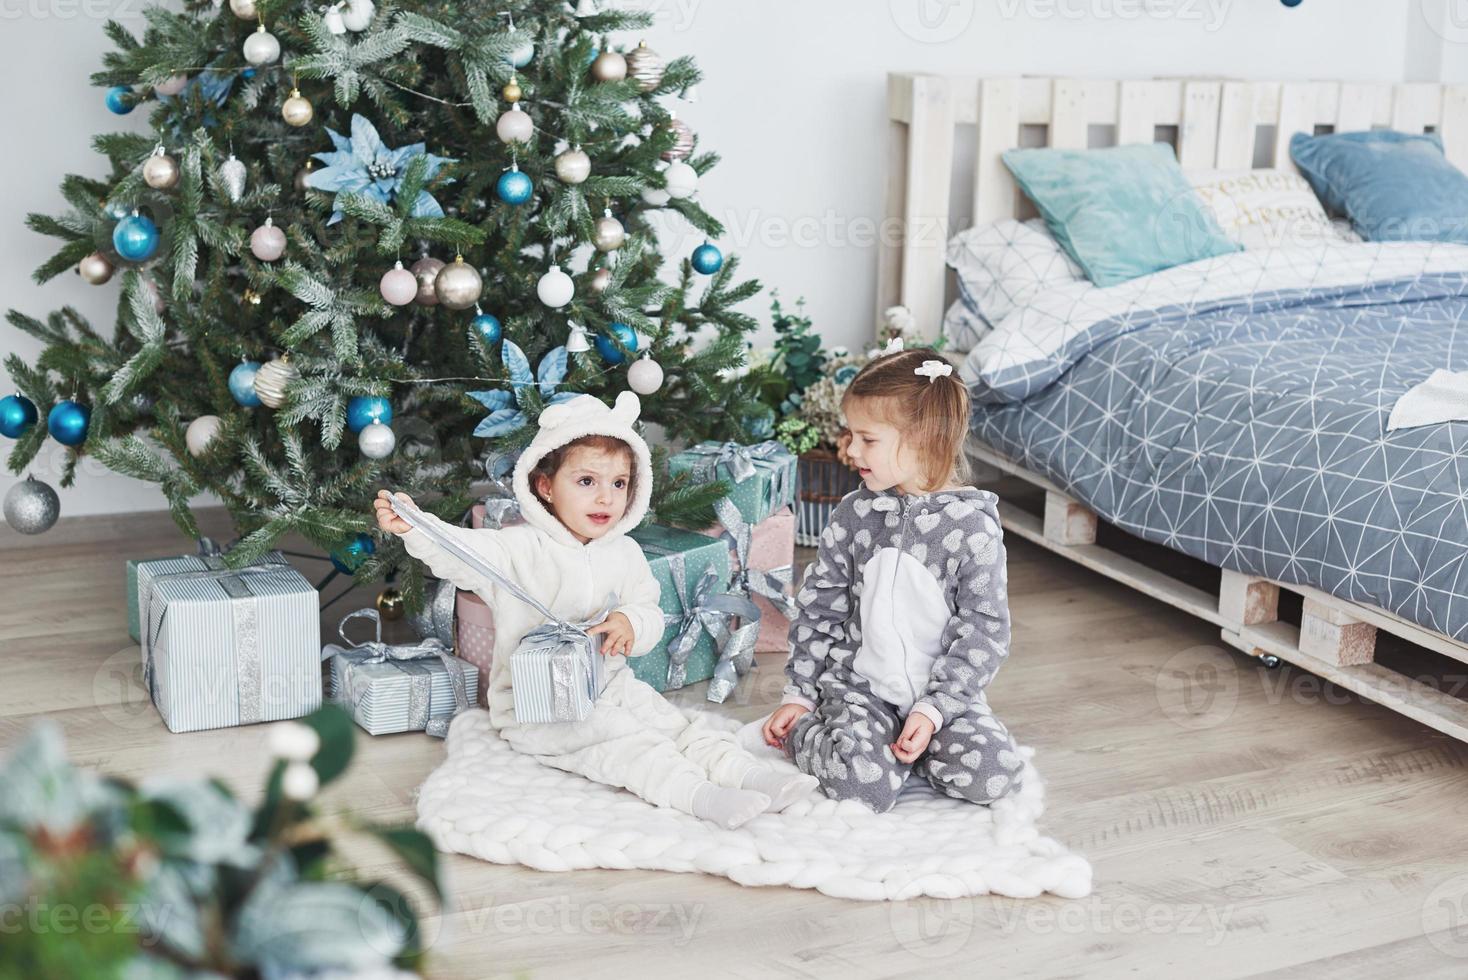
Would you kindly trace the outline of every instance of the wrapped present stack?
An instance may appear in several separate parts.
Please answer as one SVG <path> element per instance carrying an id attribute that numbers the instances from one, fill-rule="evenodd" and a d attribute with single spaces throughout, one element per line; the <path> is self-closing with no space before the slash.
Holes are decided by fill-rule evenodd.
<path id="1" fill-rule="evenodd" d="M 177 733 L 301 717 L 317 709 L 322 701 L 318 592 L 276 551 L 250 565 L 231 570 L 217 553 L 129 563 L 130 604 L 135 601 L 146 688 L 169 730 Z"/>
<path id="2" fill-rule="evenodd" d="M 360 727 L 372 735 L 424 730 L 435 737 L 444 737 L 449 723 L 458 712 L 467 709 L 478 682 L 478 668 L 454 656 L 438 638 L 427 638 L 415 644 L 388 645 L 383 642 L 381 620 L 376 608 L 362 608 L 344 616 L 337 629 L 345 646 L 330 644 L 321 649 L 320 658 L 330 664 L 328 695 L 350 712 Z M 372 620 L 377 634 L 372 642 L 356 643 L 346 636 L 346 624 L 357 617 Z"/>
<path id="3" fill-rule="evenodd" d="M 794 557 L 796 520 L 793 510 L 787 506 L 751 526 L 726 498 L 715 506 L 721 520 L 704 531 L 706 535 L 722 538 L 730 549 L 734 590 L 749 595 L 761 612 L 754 652 L 786 652 L 788 648 L 788 633 L 795 609 Z"/>

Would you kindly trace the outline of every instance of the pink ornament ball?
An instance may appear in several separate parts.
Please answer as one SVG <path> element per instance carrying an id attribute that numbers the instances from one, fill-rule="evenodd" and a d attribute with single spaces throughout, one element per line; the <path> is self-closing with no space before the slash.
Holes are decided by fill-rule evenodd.
<path id="1" fill-rule="evenodd" d="M 394 306 L 406 306 L 414 301 L 418 294 L 418 279 L 412 272 L 404 268 L 400 261 L 394 268 L 385 273 L 380 282 L 380 292 L 384 300 Z"/>
<path id="2" fill-rule="evenodd" d="M 272 262 L 281 258 L 286 249 L 286 236 L 284 231 L 267 220 L 267 223 L 259 227 L 252 233 L 250 242 L 252 254 L 258 259 L 265 262 Z"/>

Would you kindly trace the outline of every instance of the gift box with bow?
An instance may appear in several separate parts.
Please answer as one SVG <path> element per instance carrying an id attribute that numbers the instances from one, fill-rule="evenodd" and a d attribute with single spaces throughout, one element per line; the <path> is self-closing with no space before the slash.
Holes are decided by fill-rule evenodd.
<path id="1" fill-rule="evenodd" d="M 729 497 L 747 523 L 757 524 L 779 509 L 790 506 L 795 500 L 797 477 L 797 458 L 779 442 L 769 441 L 747 446 L 732 442 L 703 442 L 671 457 L 668 462 L 670 474 L 690 471 L 698 478 L 706 481 L 723 480 L 731 486 Z"/>
<path id="2" fill-rule="evenodd" d="M 731 502 L 726 499 L 716 502 L 715 509 L 721 521 L 701 533 L 723 539 L 731 550 L 733 575 L 731 591 L 742 593 L 752 599 L 761 612 L 755 652 L 787 652 L 789 627 L 796 611 L 794 578 L 795 516 L 791 508 L 784 508 L 755 525 L 746 522 Z"/>
<path id="3" fill-rule="evenodd" d="M 477 685 L 477 667 L 453 656 L 450 650 L 435 637 L 412 644 L 384 644 L 380 614 L 375 608 L 363 608 L 347 614 L 338 624 L 338 634 L 346 645 L 328 644 L 321 650 L 321 659 L 330 663 L 328 695 L 351 713 L 358 725 L 372 735 L 424 730 L 434 737 L 444 737 L 452 717 L 469 707 L 469 700 Z M 375 627 L 375 640 L 359 643 L 352 641 L 345 633 L 346 624 L 356 618 L 370 619 Z"/>
<path id="4" fill-rule="evenodd" d="M 140 582 L 145 582 L 151 574 L 199 568 L 195 557 L 221 554 L 221 550 L 213 540 L 207 537 L 200 537 L 197 541 L 197 552 L 193 555 L 175 556 L 147 559 L 129 559 L 126 563 L 126 581 L 128 624 L 128 635 L 136 642 L 141 642 L 141 636 L 139 608 L 140 604 Z"/>

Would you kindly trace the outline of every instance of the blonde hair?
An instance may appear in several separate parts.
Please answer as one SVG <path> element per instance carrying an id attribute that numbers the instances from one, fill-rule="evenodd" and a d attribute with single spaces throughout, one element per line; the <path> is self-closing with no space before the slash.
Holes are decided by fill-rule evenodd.
<path id="1" fill-rule="evenodd" d="M 851 382 L 842 398 L 843 411 L 849 402 L 857 399 L 877 403 L 876 415 L 899 429 L 901 442 L 918 454 L 923 491 L 931 491 L 957 478 L 967 478 L 967 466 L 962 450 L 969 426 L 970 402 L 966 387 L 954 374 L 932 378 L 914 373 L 924 362 L 939 357 L 933 350 L 911 350 L 881 356 L 868 363 Z"/>

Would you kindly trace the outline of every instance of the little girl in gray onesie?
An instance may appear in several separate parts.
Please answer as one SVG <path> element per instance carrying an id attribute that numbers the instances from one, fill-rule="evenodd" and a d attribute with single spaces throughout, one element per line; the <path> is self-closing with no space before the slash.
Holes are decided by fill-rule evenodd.
<path id="1" fill-rule="evenodd" d="M 859 800 L 879 813 L 891 809 L 909 773 L 915 771 L 943 794 L 988 805 L 1020 788 L 1021 759 L 1008 730 L 991 714 L 984 692 L 1007 655 L 1010 637 L 1004 549 L 994 493 L 958 484 L 956 474 L 968 419 L 968 394 L 949 364 L 899 349 L 872 361 L 850 384 L 842 405 L 851 439 L 848 451 L 865 484 L 838 505 L 820 539 L 818 555 L 798 594 L 800 612 L 793 623 L 784 700 L 763 726 L 766 742 L 783 747 L 801 770 L 816 777 L 827 797 Z"/>

